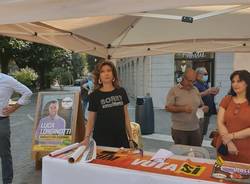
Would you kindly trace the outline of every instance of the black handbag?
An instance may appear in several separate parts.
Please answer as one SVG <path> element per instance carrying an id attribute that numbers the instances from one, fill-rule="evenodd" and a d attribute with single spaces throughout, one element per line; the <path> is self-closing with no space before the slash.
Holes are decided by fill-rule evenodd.
<path id="1" fill-rule="evenodd" d="M 212 139 L 211 144 L 212 146 L 216 148 L 217 142 L 219 141 L 219 137 L 220 135 L 218 131 L 219 130 L 215 130 L 211 132 L 209 136 L 209 138 L 211 138 Z"/>

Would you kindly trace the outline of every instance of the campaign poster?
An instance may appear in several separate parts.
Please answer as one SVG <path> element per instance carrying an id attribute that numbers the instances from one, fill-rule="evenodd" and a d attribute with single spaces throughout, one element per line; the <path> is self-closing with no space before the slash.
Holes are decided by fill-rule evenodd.
<path id="1" fill-rule="evenodd" d="M 71 144 L 72 142 L 72 131 L 75 126 L 77 117 L 75 112 L 77 109 L 78 104 L 76 96 L 76 92 L 40 92 L 38 96 L 36 114 L 34 125 L 33 134 L 33 142 L 32 151 L 51 151 L 59 149 Z"/>

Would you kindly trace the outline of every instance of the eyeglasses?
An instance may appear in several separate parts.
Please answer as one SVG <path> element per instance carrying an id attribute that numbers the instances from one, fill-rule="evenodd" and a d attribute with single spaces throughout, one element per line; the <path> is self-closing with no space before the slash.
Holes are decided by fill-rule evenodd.
<path id="1" fill-rule="evenodd" d="M 236 104 L 236 106 L 234 110 L 234 113 L 232 114 L 236 115 L 239 114 L 240 110 L 240 104 Z"/>

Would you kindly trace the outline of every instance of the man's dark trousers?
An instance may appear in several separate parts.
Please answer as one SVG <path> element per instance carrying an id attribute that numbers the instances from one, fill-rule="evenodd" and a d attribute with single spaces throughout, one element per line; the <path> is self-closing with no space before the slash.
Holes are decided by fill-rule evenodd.
<path id="1" fill-rule="evenodd" d="M 3 184 L 7 184 L 12 183 L 13 175 L 13 169 L 11 152 L 10 135 L 11 134 L 10 127 L 10 122 L 8 117 L 4 118 L 0 117 L 0 154 L 2 166 L 2 172 Z"/>

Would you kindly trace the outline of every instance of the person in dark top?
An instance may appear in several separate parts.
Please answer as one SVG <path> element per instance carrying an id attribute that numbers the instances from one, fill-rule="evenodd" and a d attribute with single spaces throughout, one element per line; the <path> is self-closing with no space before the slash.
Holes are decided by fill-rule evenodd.
<path id="1" fill-rule="evenodd" d="M 210 117 L 212 114 L 216 114 L 217 112 L 216 107 L 214 101 L 214 96 L 218 94 L 220 88 L 214 87 L 209 88 L 208 81 L 208 75 L 207 71 L 205 67 L 200 67 L 196 69 L 197 76 L 196 74 L 196 80 L 194 84 L 194 85 L 199 91 L 202 97 L 202 99 L 205 105 L 207 105 L 209 108 L 209 112 L 207 113 L 205 113 L 203 124 L 201 126 L 201 130 L 203 135 L 206 135 L 207 133 L 208 126 Z"/>
<path id="2" fill-rule="evenodd" d="M 94 90 L 89 96 L 88 120 L 86 128 L 85 137 L 83 141 L 83 145 L 88 145 L 92 132 L 93 132 L 93 137 L 97 144 L 101 146 L 118 147 L 133 148 L 132 131 L 131 132 L 130 122 L 127 105 L 129 101 L 128 97 L 124 88 L 120 87 L 115 67 L 113 63 L 108 61 L 105 61 L 98 64 L 95 69 L 94 74 Z"/>
<path id="3" fill-rule="evenodd" d="M 82 100 L 83 112 L 83 117 L 85 121 L 87 121 L 86 114 L 85 116 L 86 112 L 87 106 L 89 102 L 89 94 L 92 92 L 93 88 L 92 76 L 89 72 L 87 79 L 83 79 L 80 85 L 81 93 Z"/>
<path id="4" fill-rule="evenodd" d="M 88 91 L 87 89 L 83 87 L 86 83 L 87 85 L 88 80 L 87 79 L 83 79 L 80 84 L 81 99 L 82 103 L 83 117 L 86 122 L 86 120 L 85 113 L 87 105 L 89 101 L 88 95 Z"/>

